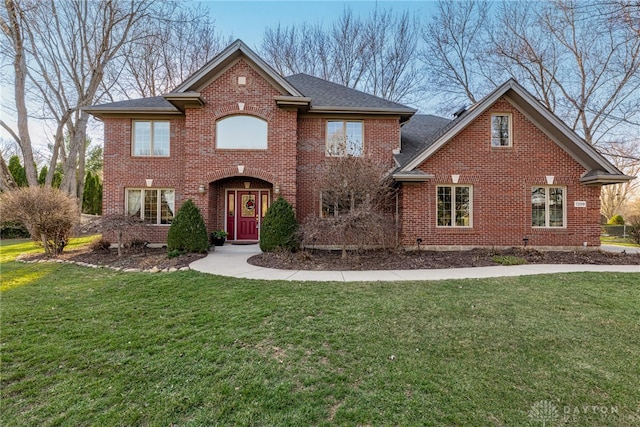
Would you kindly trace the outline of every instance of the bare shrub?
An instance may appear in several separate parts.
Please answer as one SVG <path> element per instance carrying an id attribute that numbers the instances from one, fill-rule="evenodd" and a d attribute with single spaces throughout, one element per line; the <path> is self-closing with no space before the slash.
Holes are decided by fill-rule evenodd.
<path id="1" fill-rule="evenodd" d="M 110 246 L 111 246 L 111 242 L 103 238 L 102 238 L 95 240 L 91 243 L 90 248 L 93 252 L 109 252 Z"/>
<path id="2" fill-rule="evenodd" d="M 343 258 L 347 256 L 347 248 L 352 247 L 359 249 L 370 247 L 393 247 L 396 243 L 396 227 L 393 215 L 392 203 L 395 192 L 389 175 L 385 166 L 363 157 L 343 157 L 332 159 L 325 169 L 319 182 L 322 202 L 322 211 L 320 217 L 308 217 L 299 231 L 304 245 L 340 245 Z"/>
<path id="3" fill-rule="evenodd" d="M 126 246 L 130 246 L 130 243 L 135 241 L 140 240 L 140 236 L 145 236 L 145 224 L 140 218 L 131 216 L 124 214 L 109 214 L 102 217 L 102 233 L 113 233 L 116 237 L 117 248 L 119 257 L 122 256 L 122 249 Z"/>
<path id="4" fill-rule="evenodd" d="M 69 196 L 57 189 L 50 187 L 33 186 L 21 188 L 4 193 L 0 197 L 0 216 L 5 220 L 21 222 L 27 229 L 32 239 L 43 246 L 46 254 L 50 256 L 55 256 L 62 252 L 68 241 L 74 228 L 79 221 L 79 213 L 76 199 Z"/>

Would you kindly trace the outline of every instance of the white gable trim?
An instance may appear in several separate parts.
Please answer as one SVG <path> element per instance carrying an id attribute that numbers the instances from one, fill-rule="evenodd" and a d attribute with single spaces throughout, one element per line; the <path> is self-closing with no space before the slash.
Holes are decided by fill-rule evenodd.
<path id="1" fill-rule="evenodd" d="M 203 67 L 189 77 L 172 92 L 176 93 L 194 91 L 199 91 L 205 84 L 210 82 L 212 75 L 218 75 L 220 70 L 217 68 L 227 69 L 231 63 L 235 63 L 241 55 L 245 57 L 257 67 L 257 71 L 269 78 L 283 89 L 288 95 L 302 97 L 303 95 L 285 79 L 281 76 L 243 42 L 238 39 L 219 54 Z"/>
<path id="2" fill-rule="evenodd" d="M 530 120 L 543 132 L 580 164 L 588 170 L 597 169 L 602 169 L 614 175 L 622 176 L 622 173 L 618 170 L 590 145 L 580 137 L 563 122 L 547 109 L 520 85 L 515 80 L 510 79 L 472 107 L 454 126 L 443 134 L 432 144 L 402 168 L 402 172 L 412 171 L 430 157 L 492 105 L 501 97 L 506 95 L 507 100 Z M 526 111 L 526 106 L 558 130 L 561 136 L 566 138 L 576 149 L 571 151 L 571 147 L 567 147 L 532 115 Z M 509 91 L 513 91 L 514 96 L 508 96 Z"/>

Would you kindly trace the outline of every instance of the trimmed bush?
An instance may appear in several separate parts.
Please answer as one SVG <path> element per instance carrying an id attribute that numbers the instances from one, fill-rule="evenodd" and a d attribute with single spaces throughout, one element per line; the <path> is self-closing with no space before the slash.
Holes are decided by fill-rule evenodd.
<path id="1" fill-rule="evenodd" d="M 609 225 L 623 225 L 626 223 L 621 215 L 614 215 L 608 222 Z"/>
<path id="2" fill-rule="evenodd" d="M 634 243 L 639 244 L 640 244 L 640 217 L 636 217 L 631 219 L 630 223 L 631 224 L 627 226 L 627 232 L 630 238 Z"/>
<path id="3" fill-rule="evenodd" d="M 43 246 L 47 255 L 56 256 L 64 249 L 79 218 L 76 199 L 54 188 L 38 186 L 34 187 L 25 187 L 4 193 L 0 197 L 0 217 L 7 221 L 19 221 L 27 228 L 32 239 Z"/>
<path id="4" fill-rule="evenodd" d="M 260 247 L 263 252 L 270 252 L 278 249 L 290 251 L 295 251 L 298 247 L 297 233 L 298 225 L 292 206 L 283 197 L 279 197 L 269 208 L 262 222 L 260 240 Z"/>
<path id="5" fill-rule="evenodd" d="M 168 251 L 183 251 L 197 253 L 203 253 L 208 251 L 209 247 L 208 237 L 206 227 L 201 212 L 191 199 L 187 199 L 183 204 L 178 211 L 169 229 L 167 243 Z"/>

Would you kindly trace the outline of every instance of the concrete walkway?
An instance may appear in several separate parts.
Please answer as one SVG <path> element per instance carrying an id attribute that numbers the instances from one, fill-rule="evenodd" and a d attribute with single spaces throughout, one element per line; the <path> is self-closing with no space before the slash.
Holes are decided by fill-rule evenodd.
<path id="1" fill-rule="evenodd" d="M 403 281 L 483 278 L 574 272 L 631 272 L 640 273 L 640 266 L 606 265 L 529 264 L 512 266 L 500 266 L 442 269 L 400 270 L 351 271 L 320 271 L 298 270 L 283 270 L 254 266 L 247 263 L 247 259 L 254 255 L 261 253 L 258 245 L 227 245 L 217 248 L 206 257 L 191 263 L 190 268 L 194 270 L 206 273 L 239 278 L 267 280 L 310 281 Z M 606 249 L 603 245 L 602 249 L 621 253 L 625 249 L 630 253 L 629 249 L 637 249 L 617 246 Z"/>

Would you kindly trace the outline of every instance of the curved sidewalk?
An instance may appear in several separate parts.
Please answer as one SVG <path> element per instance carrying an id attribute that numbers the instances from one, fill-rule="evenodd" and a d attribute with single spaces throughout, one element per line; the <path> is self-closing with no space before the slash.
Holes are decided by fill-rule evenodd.
<path id="1" fill-rule="evenodd" d="M 217 248 L 206 257 L 191 263 L 190 268 L 200 272 L 245 279 L 301 281 L 403 281 L 486 278 L 574 272 L 627 272 L 640 273 L 640 265 L 576 265 L 554 264 L 529 264 L 513 266 L 499 266 L 464 268 L 439 269 L 401 270 L 345 271 L 282 270 L 255 266 L 247 263 L 247 259 L 261 252 L 258 245 L 227 245 Z"/>

